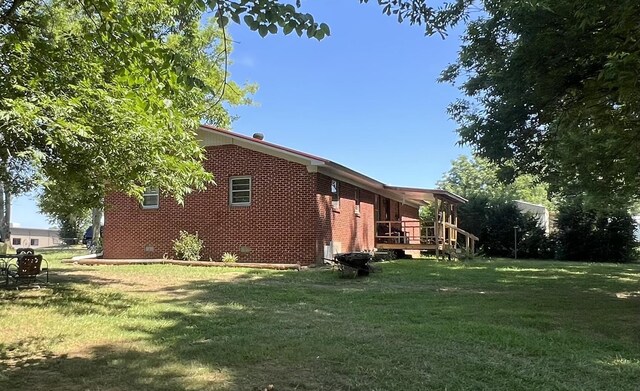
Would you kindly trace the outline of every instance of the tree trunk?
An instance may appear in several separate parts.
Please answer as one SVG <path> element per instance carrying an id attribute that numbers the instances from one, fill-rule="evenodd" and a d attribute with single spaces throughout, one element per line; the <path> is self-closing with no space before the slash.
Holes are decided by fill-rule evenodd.
<path id="1" fill-rule="evenodd" d="M 4 196 L 5 222 L 5 226 L 7 237 L 10 235 L 11 211 L 12 207 L 11 200 L 12 196 L 8 187 L 6 185 L 4 188 Z"/>
<path id="2" fill-rule="evenodd" d="M 4 242 L 8 243 L 10 234 L 11 204 L 11 195 L 8 189 L 4 184 L 5 183 L 0 182 L 0 236 Z"/>
<path id="3" fill-rule="evenodd" d="M 4 185 L 1 181 L 0 184 L 0 238 L 3 242 L 7 242 L 9 237 L 5 236 L 4 227 L 5 216 L 4 211 Z"/>
<path id="4" fill-rule="evenodd" d="M 93 236 L 92 240 L 95 244 L 97 240 L 101 238 L 101 234 L 100 230 L 102 217 L 102 209 L 98 208 L 93 208 L 92 211 L 92 218 Z"/>

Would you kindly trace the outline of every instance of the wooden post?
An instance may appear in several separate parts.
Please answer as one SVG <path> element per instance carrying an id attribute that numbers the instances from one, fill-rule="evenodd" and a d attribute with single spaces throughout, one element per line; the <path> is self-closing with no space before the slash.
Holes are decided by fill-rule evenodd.
<path id="1" fill-rule="evenodd" d="M 465 235 L 466 239 L 466 244 L 465 249 L 467 258 L 471 257 L 470 256 L 470 239 L 469 235 Z"/>
<path id="2" fill-rule="evenodd" d="M 435 207 L 434 227 L 435 245 L 435 249 L 436 259 L 440 258 L 439 257 L 439 251 L 438 244 L 439 232 L 438 234 L 439 228 L 439 223 L 438 219 L 439 211 L 439 201 L 438 199 L 434 197 Z"/>
<path id="3" fill-rule="evenodd" d="M 447 229 L 448 229 L 446 225 L 447 219 L 448 217 L 446 209 L 447 205 L 443 200 L 441 204 L 442 214 L 442 225 L 443 247 L 443 253 L 442 255 L 444 260 L 444 258 L 447 246 Z"/>
<path id="4" fill-rule="evenodd" d="M 453 224 L 454 224 L 457 229 L 458 227 L 458 222 L 457 209 L 457 205 L 454 204 L 452 207 L 453 211 Z M 458 230 L 454 230 L 455 234 L 455 239 L 457 244 L 458 233 Z"/>
<path id="5" fill-rule="evenodd" d="M 449 225 L 453 224 L 453 211 L 451 203 L 447 203 L 447 207 L 448 217 L 447 215 L 448 229 L 449 239 L 448 239 L 450 248 L 453 244 L 454 238 L 454 229 Z"/>

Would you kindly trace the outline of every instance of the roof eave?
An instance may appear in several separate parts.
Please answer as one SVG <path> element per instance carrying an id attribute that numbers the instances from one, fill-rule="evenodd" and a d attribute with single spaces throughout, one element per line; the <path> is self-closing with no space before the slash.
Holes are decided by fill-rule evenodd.
<path id="1" fill-rule="evenodd" d="M 258 145 L 266 150 L 270 150 L 308 160 L 309 165 L 323 167 L 325 172 L 338 174 L 352 182 L 363 185 L 371 189 L 380 192 L 387 193 L 391 192 L 396 196 L 395 198 L 403 200 L 402 202 L 410 203 L 419 206 L 423 204 L 425 200 L 418 198 L 406 198 L 406 193 L 410 192 L 428 194 L 452 201 L 456 203 L 467 203 L 466 199 L 448 191 L 437 189 L 427 189 L 413 188 L 390 186 L 342 165 L 320 157 L 247 136 L 209 125 L 200 125 L 200 128 L 206 131 L 222 134 L 233 139 L 251 143 L 254 145 Z"/>
<path id="2" fill-rule="evenodd" d="M 323 158 L 285 147 L 262 140 L 236 133 L 220 128 L 215 127 L 208 125 L 200 125 L 200 128 L 206 131 L 218 133 L 233 139 L 252 143 L 255 145 L 259 145 L 267 150 L 271 150 L 309 160 L 309 165 L 322 165 L 328 163 L 329 161 Z"/>
<path id="3" fill-rule="evenodd" d="M 431 195 L 435 198 L 436 197 L 457 203 L 464 203 L 468 202 L 468 200 L 454 193 L 445 190 L 439 189 L 410 188 L 406 187 L 390 186 L 385 185 L 385 188 L 394 191 L 409 193 L 427 194 Z"/>

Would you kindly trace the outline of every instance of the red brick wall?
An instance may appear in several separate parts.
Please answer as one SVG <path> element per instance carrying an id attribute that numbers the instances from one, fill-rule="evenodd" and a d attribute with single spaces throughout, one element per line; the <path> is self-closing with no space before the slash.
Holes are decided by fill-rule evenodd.
<path id="1" fill-rule="evenodd" d="M 166 254 L 173 258 L 172 241 L 178 237 L 180 230 L 197 233 L 204 242 L 203 259 L 219 260 L 224 252 L 236 253 L 243 262 L 295 263 L 310 264 L 319 260 L 324 254 L 324 246 L 333 242 L 340 243 L 342 252 L 372 250 L 375 246 L 374 193 L 360 189 L 360 214 L 355 213 L 355 186 L 340 181 L 340 207 L 333 210 L 330 186 L 332 179 L 322 174 L 308 173 L 305 166 L 268 155 L 231 145 L 207 148 L 206 169 L 214 173 L 216 184 L 205 191 L 187 196 L 183 207 L 170 198 L 161 197 L 159 209 L 142 209 L 138 201 L 121 194 L 111 194 L 106 199 L 104 242 L 105 258 L 159 258 Z M 252 176 L 252 205 L 248 207 L 230 207 L 229 202 L 229 179 L 235 176 Z M 391 200 L 391 219 L 397 219 L 398 207 L 402 221 L 418 221 L 418 209 Z M 241 252 L 242 248 L 250 249 L 249 253 Z"/>
<path id="2" fill-rule="evenodd" d="M 340 243 L 340 252 L 347 252 L 369 250 L 373 250 L 375 245 L 374 214 L 374 194 L 360 188 L 360 211 L 359 215 L 355 213 L 355 196 L 356 186 L 340 181 L 340 201 L 339 208 L 333 210 L 331 191 L 331 178 L 318 173 L 318 185 L 317 202 L 319 211 L 320 221 L 318 256 L 322 256 L 324 252 L 324 246 L 331 242 Z"/>
<path id="3" fill-rule="evenodd" d="M 297 263 L 310 264 L 316 261 L 317 229 L 316 174 L 309 174 L 305 166 L 268 155 L 231 145 L 207 148 L 206 168 L 214 173 L 216 184 L 205 191 L 187 196 L 183 207 L 170 198 L 161 198 L 159 209 L 142 209 L 138 201 L 120 194 L 110 194 L 106 201 L 104 241 L 105 258 L 158 258 L 166 254 L 173 257 L 172 240 L 177 239 L 180 229 L 192 233 L 197 232 L 204 241 L 203 259 L 219 260 L 223 252 L 236 253 L 243 262 Z M 248 207 L 230 207 L 229 202 L 229 177 L 246 175 L 252 177 L 252 205 Z M 241 247 L 252 249 L 249 253 L 241 253 Z"/>

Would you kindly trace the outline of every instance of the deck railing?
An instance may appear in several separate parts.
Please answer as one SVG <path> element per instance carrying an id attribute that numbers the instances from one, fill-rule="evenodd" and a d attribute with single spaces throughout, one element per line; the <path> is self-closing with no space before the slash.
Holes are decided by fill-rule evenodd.
<path id="1" fill-rule="evenodd" d="M 419 221 L 376 221 L 376 243 L 383 243 L 415 244 L 426 243 L 430 240 L 435 244 L 435 238 L 434 231 L 431 231 L 431 235 L 429 237 L 428 226 L 426 231 Z"/>
<path id="2" fill-rule="evenodd" d="M 450 252 L 453 251 L 465 252 L 469 255 L 475 254 L 475 243 L 478 239 L 476 236 L 459 228 L 454 224 L 438 222 L 436 227 L 436 222 L 402 221 L 375 221 L 376 244 L 391 244 L 400 245 L 404 244 L 417 245 L 425 245 L 425 249 L 431 247 Z"/>

